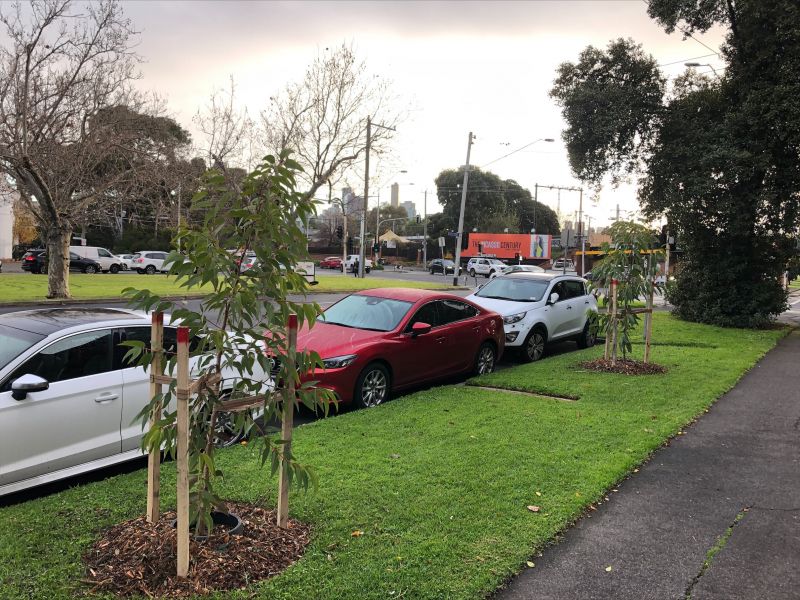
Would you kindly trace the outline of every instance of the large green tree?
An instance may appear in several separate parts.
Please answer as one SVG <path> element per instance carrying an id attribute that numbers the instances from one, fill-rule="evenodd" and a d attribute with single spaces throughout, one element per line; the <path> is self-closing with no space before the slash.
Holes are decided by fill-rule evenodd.
<path id="1" fill-rule="evenodd" d="M 557 216 L 553 210 L 541 203 L 533 200 L 530 191 L 522 187 L 515 180 L 504 180 L 490 172 L 471 167 L 464 216 L 464 232 L 475 230 L 488 233 L 501 233 L 507 228 L 510 233 L 526 233 L 535 228 L 538 233 L 547 234 L 557 234 L 560 230 Z M 438 199 L 443 208 L 443 216 L 436 223 L 454 231 L 458 224 L 464 167 L 456 170 L 452 169 L 442 171 L 435 180 Z M 467 235 L 462 242 L 466 248 Z"/>
<path id="2" fill-rule="evenodd" d="M 793 0 L 719 0 L 649 0 L 649 14 L 670 33 L 679 28 L 686 35 L 720 25 L 729 29 L 720 55 L 728 65 L 718 77 L 709 78 L 690 71 L 677 79 L 669 92 L 654 60 L 630 40 L 616 40 L 605 50 L 588 47 L 577 62 L 561 64 L 552 94 L 562 107 L 569 128 L 564 132 L 572 167 L 577 176 L 599 185 L 604 177 L 618 178 L 633 173 L 641 174 L 640 201 L 649 216 L 667 215 L 672 230 L 678 232 L 684 254 L 676 284 L 669 295 L 679 317 L 723 325 L 764 325 L 785 309 L 786 295 L 779 281 L 792 252 L 791 236 L 797 233 L 800 177 L 800 80 L 800 6 Z"/>

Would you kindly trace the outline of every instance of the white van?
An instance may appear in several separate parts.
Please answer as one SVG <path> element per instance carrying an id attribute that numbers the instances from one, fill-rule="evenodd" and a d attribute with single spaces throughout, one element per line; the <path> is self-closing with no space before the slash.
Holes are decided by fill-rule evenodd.
<path id="1" fill-rule="evenodd" d="M 69 246 L 70 251 L 82 257 L 94 260 L 100 264 L 103 272 L 117 273 L 127 267 L 121 258 L 114 255 L 106 249 L 101 247 L 85 246 Z"/>

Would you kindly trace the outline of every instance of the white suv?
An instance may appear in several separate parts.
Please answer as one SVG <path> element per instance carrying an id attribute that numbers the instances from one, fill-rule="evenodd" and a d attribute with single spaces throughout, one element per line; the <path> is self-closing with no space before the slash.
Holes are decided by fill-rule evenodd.
<path id="1" fill-rule="evenodd" d="M 546 273 L 531 273 L 519 272 L 497 277 L 466 298 L 484 308 L 497 312 L 503 317 L 507 348 L 515 348 L 521 351 L 522 357 L 529 362 L 539 360 L 544 353 L 546 344 L 551 341 L 574 338 L 580 348 L 592 347 L 596 337 L 589 324 L 589 314 L 597 312 L 597 302 L 594 296 L 587 292 L 587 282 L 581 277 Z"/>
<path id="2" fill-rule="evenodd" d="M 359 259 L 359 254 L 354 254 L 352 255 L 348 255 L 346 260 L 343 264 L 341 268 L 344 273 L 353 272 L 356 263 Z M 365 258 L 365 262 L 364 269 L 366 273 L 370 273 L 372 266 L 372 262 L 369 258 Z"/>
<path id="3" fill-rule="evenodd" d="M 138 251 L 131 260 L 132 262 L 132 268 L 141 274 L 153 274 L 157 272 L 164 271 L 163 264 L 168 255 L 168 252 L 160 251 Z"/>
<path id="4" fill-rule="evenodd" d="M 495 272 L 498 272 L 505 268 L 507 265 L 498 259 L 492 258 L 475 257 L 470 259 L 467 264 L 467 272 L 471 277 L 475 277 L 478 273 L 488 278 L 492 276 Z"/>

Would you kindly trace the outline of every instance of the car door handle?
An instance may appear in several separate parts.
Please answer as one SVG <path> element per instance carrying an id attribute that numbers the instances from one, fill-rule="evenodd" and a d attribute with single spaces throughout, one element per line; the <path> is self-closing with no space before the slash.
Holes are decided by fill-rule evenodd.
<path id="1" fill-rule="evenodd" d="M 104 393 L 94 399 L 95 402 L 99 404 L 104 404 L 118 399 L 120 395 L 112 393 Z"/>
<path id="2" fill-rule="evenodd" d="M 566 308 L 568 310 L 572 310 L 573 307 L 571 305 L 567 305 Z"/>
<path id="3" fill-rule="evenodd" d="M 436 338 L 436 342 L 441 344 L 445 342 L 446 341 L 446 337 L 441 336 L 443 337 L 438 337 Z"/>

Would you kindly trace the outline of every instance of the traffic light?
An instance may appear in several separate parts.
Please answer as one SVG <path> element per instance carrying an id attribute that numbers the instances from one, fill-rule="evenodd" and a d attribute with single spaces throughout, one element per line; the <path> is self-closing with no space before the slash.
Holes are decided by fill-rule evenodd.
<path id="1" fill-rule="evenodd" d="M 514 259 L 518 261 L 520 260 L 520 254 L 519 252 L 515 252 L 515 256 Z"/>
<path id="2" fill-rule="evenodd" d="M 482 254 L 483 252 L 483 243 L 479 242 L 478 245 L 478 254 Z"/>
<path id="3" fill-rule="evenodd" d="M 338 239 L 343 239 L 343 227 L 342 225 L 338 225 L 336 229 L 336 234 Z"/>
<path id="4" fill-rule="evenodd" d="M 353 240 L 351 236 L 348 236 L 347 241 L 348 254 L 353 254 Z"/>
<path id="5" fill-rule="evenodd" d="M 373 253 L 378 253 L 380 250 L 380 246 L 378 243 L 374 243 L 372 249 Z"/>
<path id="6" fill-rule="evenodd" d="M 416 215 L 416 223 L 419 224 L 421 223 L 421 217 L 420 215 Z"/>

